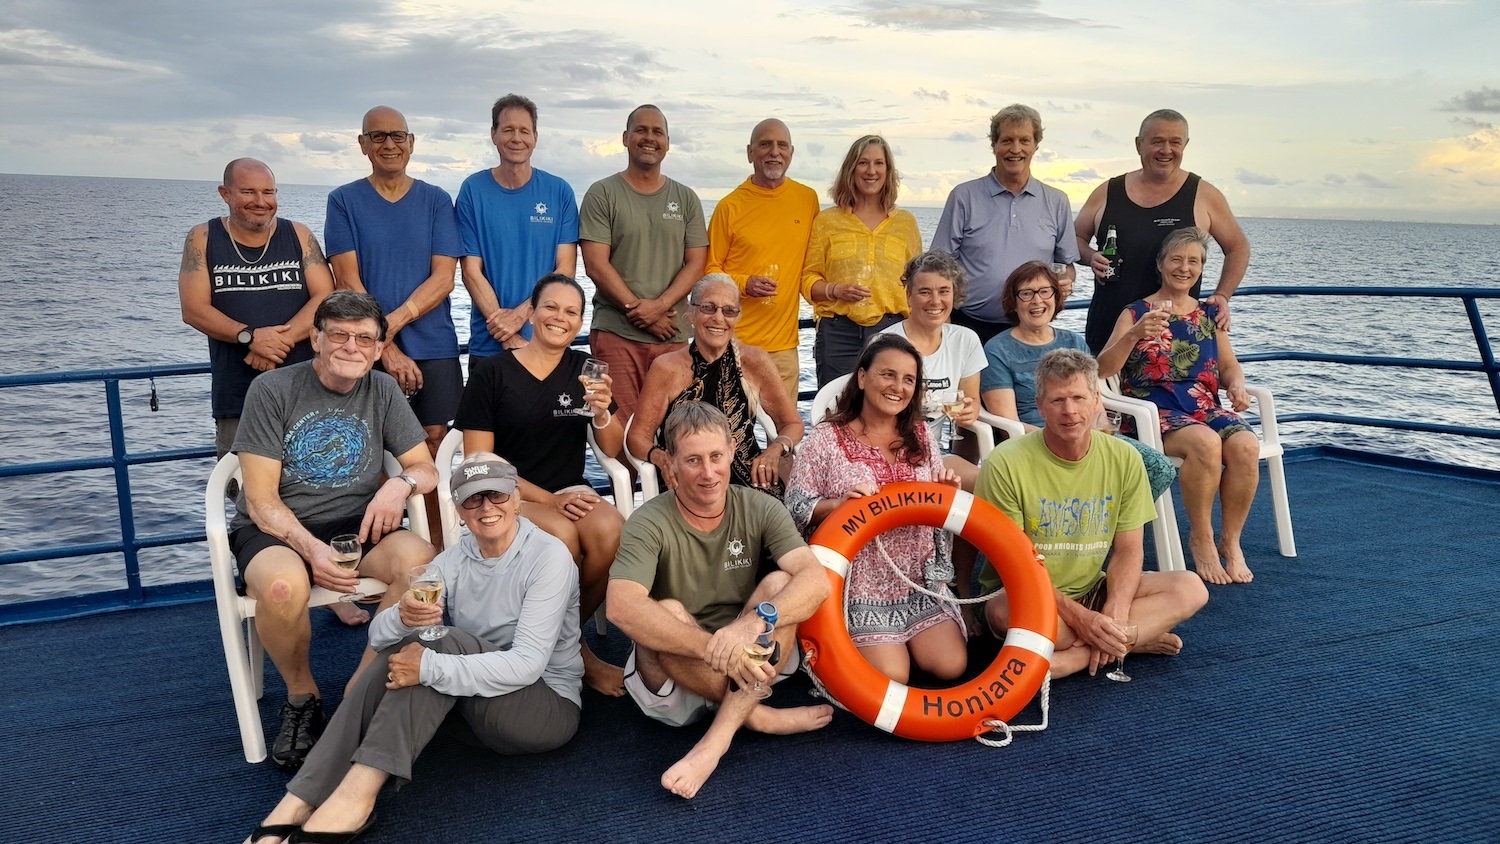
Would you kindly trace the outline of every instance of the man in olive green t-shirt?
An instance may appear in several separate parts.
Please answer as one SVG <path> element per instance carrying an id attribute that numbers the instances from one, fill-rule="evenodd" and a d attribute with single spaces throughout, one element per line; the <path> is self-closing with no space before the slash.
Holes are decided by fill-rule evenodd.
<path id="1" fill-rule="evenodd" d="M 693 286 L 704 274 L 709 244 L 700 200 L 691 189 L 661 174 L 661 163 L 670 147 L 666 118 L 656 106 L 647 104 L 632 110 L 622 137 L 628 160 L 626 170 L 592 184 L 579 207 L 579 239 L 586 271 L 596 288 L 589 344 L 595 356 L 609 363 L 618 415 L 627 420 L 633 416 L 639 390 L 654 357 L 683 347 L 690 333 L 684 300 Z"/>
<path id="2" fill-rule="evenodd" d="M 663 786 L 681 797 L 692 798 L 714 770 L 740 726 L 764 733 L 789 734 L 823 728 L 833 716 L 829 705 L 777 708 L 762 705 L 752 687 L 772 683 L 796 670 L 796 624 L 810 617 L 830 592 L 829 581 L 780 502 L 760 491 L 729 483 L 733 450 L 728 419 L 717 407 L 688 401 L 674 409 L 664 424 L 664 436 L 679 482 L 676 488 L 647 502 L 627 520 L 611 573 L 606 602 L 608 617 L 635 642 L 625 667 L 625 688 L 646 715 L 669 725 L 684 727 L 718 708 L 704 737 L 660 778 Z M 773 604 L 779 617 L 774 631 L 775 649 L 767 662 L 750 662 L 744 651 L 765 628 L 754 608 L 763 601 Z M 778 568 L 757 581 L 757 565 L 764 555 L 775 561 Z"/>
<path id="3" fill-rule="evenodd" d="M 1046 426 L 994 449 L 981 468 L 975 495 L 999 507 L 1029 536 L 1044 560 L 1054 588 L 1060 623 L 1050 671 L 1058 678 L 1087 668 L 1090 672 L 1128 652 L 1174 655 L 1182 649 L 1182 639 L 1170 631 L 1204 605 L 1208 596 L 1201 578 L 1187 571 L 1143 572 L 1143 527 L 1155 514 L 1141 455 L 1129 445 L 1093 427 L 1100 408 L 1096 361 L 1084 352 L 1068 349 L 1046 353 L 1036 368 L 1037 404 Z M 1008 604 L 998 595 L 986 605 L 986 620 L 998 636 L 1008 628 Z M 1000 584 L 988 564 L 980 579 L 987 593 Z M 1131 641 L 1126 625 L 1137 627 L 1137 637 Z"/>

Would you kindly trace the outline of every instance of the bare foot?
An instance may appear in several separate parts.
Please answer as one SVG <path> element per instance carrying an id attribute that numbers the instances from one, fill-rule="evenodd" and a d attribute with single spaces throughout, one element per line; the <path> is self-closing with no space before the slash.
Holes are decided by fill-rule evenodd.
<path id="1" fill-rule="evenodd" d="M 594 654 L 585 642 L 580 649 L 584 664 L 584 680 L 590 688 L 604 695 L 617 697 L 625 695 L 623 668 L 604 661 Z"/>
<path id="2" fill-rule="evenodd" d="M 820 705 L 786 708 L 777 708 L 761 705 L 755 708 L 744 722 L 744 726 L 755 731 L 767 734 L 786 735 L 808 732 L 822 728 L 830 722 L 833 714 L 833 708 L 829 705 Z"/>
<path id="3" fill-rule="evenodd" d="M 1204 581 L 1211 584 L 1224 585 L 1231 583 L 1229 576 L 1225 571 L 1211 537 L 1205 541 L 1190 539 L 1190 549 L 1193 559 L 1195 571 Z"/>
<path id="4" fill-rule="evenodd" d="M 1152 641 L 1140 644 L 1134 649 L 1134 653 L 1166 655 L 1171 656 L 1177 655 L 1182 649 L 1184 643 L 1180 636 L 1173 633 L 1167 632 Z"/>
<path id="5" fill-rule="evenodd" d="M 661 782 L 662 786 L 673 793 L 686 799 L 692 799 L 714 771 L 722 754 L 700 742 L 687 755 L 672 766 L 662 775 Z"/>
<path id="6" fill-rule="evenodd" d="M 352 602 L 339 601 L 329 605 L 334 613 L 345 625 L 353 627 L 363 625 L 369 622 L 371 617 L 369 613 Z"/>
<path id="7" fill-rule="evenodd" d="M 1249 583 L 1253 581 L 1254 574 L 1247 565 L 1242 551 L 1237 543 L 1232 547 L 1227 544 L 1219 546 L 1218 550 L 1221 554 L 1226 564 L 1227 577 L 1234 583 Z"/>

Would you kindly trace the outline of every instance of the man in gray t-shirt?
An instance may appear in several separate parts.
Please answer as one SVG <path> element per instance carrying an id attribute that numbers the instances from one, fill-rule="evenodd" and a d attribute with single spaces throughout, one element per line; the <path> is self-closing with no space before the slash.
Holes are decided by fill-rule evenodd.
<path id="1" fill-rule="evenodd" d="M 830 592 L 829 581 L 780 502 L 759 491 L 730 484 L 730 465 L 734 453 L 728 420 L 720 409 L 700 402 L 683 402 L 666 418 L 664 436 L 679 481 L 676 489 L 648 501 L 626 523 L 611 574 L 606 603 L 608 617 L 636 643 L 625 667 L 627 691 L 646 714 L 669 725 L 684 726 L 717 709 L 708 731 L 695 747 L 661 777 L 664 788 L 691 799 L 711 774 L 741 725 L 760 732 L 783 734 L 815 730 L 829 723 L 831 706 L 774 708 L 762 705 L 751 689 L 791 673 L 796 667 L 796 624 L 810 617 Z M 774 605 L 779 618 L 773 634 L 776 649 L 767 662 L 749 662 L 745 650 L 766 627 L 754 608 L 763 601 Z M 774 560 L 778 569 L 755 580 L 762 555 Z"/>
<path id="2" fill-rule="evenodd" d="M 244 578 L 246 594 L 257 602 L 256 627 L 264 646 L 288 686 L 288 701 L 271 755 L 278 767 L 298 768 L 322 728 L 321 703 L 308 661 L 310 634 L 308 602 L 312 586 L 353 595 L 361 574 L 390 584 L 380 608 L 394 605 L 404 590 L 409 569 L 433 559 L 433 547 L 400 527 L 405 501 L 414 492 L 431 493 L 438 476 L 421 427 L 391 375 L 370 372 L 384 345 L 386 326 L 378 301 L 365 294 L 339 290 L 326 298 L 314 312 L 313 360 L 270 372 L 252 382 L 232 450 L 239 455 L 243 483 L 229 542 Z M 364 551 L 355 569 L 343 569 L 328 542 L 338 534 L 355 534 Z M 397 455 L 404 472 L 382 481 L 384 451 Z M 341 616 L 356 623 L 369 620 L 362 609 L 354 619 L 346 609 Z M 374 658 L 368 648 L 360 667 Z"/>

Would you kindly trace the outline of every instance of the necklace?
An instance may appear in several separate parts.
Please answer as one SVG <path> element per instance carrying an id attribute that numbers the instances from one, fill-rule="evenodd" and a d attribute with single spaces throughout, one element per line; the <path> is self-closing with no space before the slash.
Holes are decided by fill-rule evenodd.
<path id="1" fill-rule="evenodd" d="M 260 254 L 255 261 L 248 260 L 239 249 L 239 245 L 235 239 L 229 225 L 229 219 L 225 218 L 224 226 L 226 233 L 230 239 L 232 248 L 236 253 L 240 260 L 248 266 L 252 266 L 258 264 L 265 256 L 269 248 L 271 238 L 274 234 L 276 229 L 276 221 L 274 220 L 270 231 L 267 236 L 267 240 Z"/>
<path id="2" fill-rule="evenodd" d="M 686 505 L 681 496 L 677 496 L 675 500 L 678 505 L 685 511 L 694 517 L 705 520 L 711 520 L 720 518 L 727 509 L 727 495 L 719 513 L 712 515 L 704 515 L 696 512 Z"/>

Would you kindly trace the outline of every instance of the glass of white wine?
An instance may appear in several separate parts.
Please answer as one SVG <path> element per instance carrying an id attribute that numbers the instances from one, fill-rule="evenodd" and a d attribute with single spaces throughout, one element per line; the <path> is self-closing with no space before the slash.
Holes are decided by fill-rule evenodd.
<path id="1" fill-rule="evenodd" d="M 340 568 L 350 571 L 357 570 L 362 554 L 362 547 L 356 534 L 343 534 L 332 537 L 330 541 L 330 546 L 333 552 L 333 560 Z M 358 594 L 357 584 L 355 592 L 341 595 L 338 600 L 344 602 L 352 602 L 360 600 L 363 596 Z"/>
<path id="2" fill-rule="evenodd" d="M 758 635 L 756 640 L 744 645 L 744 658 L 749 662 L 757 664 L 765 664 L 773 654 L 775 646 L 771 636 L 772 629 L 771 625 L 766 625 L 762 633 Z M 758 680 L 747 692 L 752 697 L 763 700 L 771 695 L 771 688 Z"/>
<path id="3" fill-rule="evenodd" d="M 854 284 L 870 291 L 870 295 L 861 300 L 848 303 L 848 316 L 863 325 L 865 320 L 873 319 L 877 320 L 882 313 L 880 306 L 873 300 L 873 287 L 874 269 L 873 265 L 867 263 L 859 267 L 856 271 Z"/>
<path id="4" fill-rule="evenodd" d="M 964 411 L 964 393 L 960 390 L 951 390 L 943 393 L 941 398 L 944 415 L 948 418 L 951 428 L 950 443 L 966 439 L 959 433 L 959 426 L 955 417 Z"/>
<path id="5" fill-rule="evenodd" d="M 608 374 L 608 363 L 594 358 L 590 358 L 583 364 L 582 375 L 585 390 L 591 393 L 604 385 L 604 377 Z M 579 415 L 592 416 L 594 411 L 586 405 L 577 411 Z"/>
<path id="6" fill-rule="evenodd" d="M 444 584 L 438 569 L 430 564 L 411 569 L 409 590 L 418 601 L 429 604 L 439 604 L 444 590 Z M 448 628 L 440 624 L 421 628 L 418 635 L 421 640 L 431 642 L 442 638 L 448 634 Z"/>
<path id="7" fill-rule="evenodd" d="M 770 279 L 777 284 L 779 293 L 780 273 L 780 269 L 779 264 L 774 263 L 770 263 L 765 265 L 758 274 Z M 761 305 L 770 306 L 776 304 L 776 295 L 774 294 L 760 298 Z"/>
<path id="8" fill-rule="evenodd" d="M 1116 668 L 1105 675 L 1107 679 L 1117 682 L 1129 682 L 1133 679 L 1123 670 L 1125 656 L 1121 655 L 1118 659 Z M 1138 626 L 1133 624 L 1118 625 L 1124 634 L 1127 649 L 1136 644 L 1138 637 Z"/>

